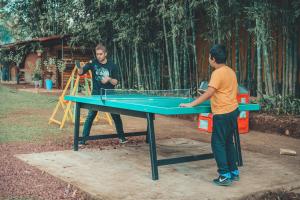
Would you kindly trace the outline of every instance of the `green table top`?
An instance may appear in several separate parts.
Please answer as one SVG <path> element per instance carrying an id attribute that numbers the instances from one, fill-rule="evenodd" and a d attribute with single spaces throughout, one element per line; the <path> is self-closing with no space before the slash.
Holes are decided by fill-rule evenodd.
<path id="1" fill-rule="evenodd" d="M 195 107 L 189 108 L 185 108 L 179 107 L 179 103 L 186 103 L 190 102 L 194 100 L 193 98 L 175 97 L 168 97 L 146 96 L 139 95 L 131 96 L 133 95 L 127 96 L 126 95 L 119 97 L 121 96 L 114 97 L 113 95 L 109 96 L 105 96 L 105 99 L 98 95 L 94 96 L 66 96 L 65 99 L 69 101 L 83 103 L 115 108 L 119 108 L 124 109 L 157 114 L 168 115 L 180 115 L 189 114 L 210 113 L 211 111 L 210 103 L 211 102 L 207 101 Z M 255 111 L 260 110 L 260 104 L 239 104 L 239 111 Z"/>

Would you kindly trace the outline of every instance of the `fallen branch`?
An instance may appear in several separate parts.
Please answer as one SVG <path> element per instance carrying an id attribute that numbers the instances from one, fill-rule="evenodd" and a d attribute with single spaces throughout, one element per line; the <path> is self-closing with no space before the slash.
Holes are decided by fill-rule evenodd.
<path id="1" fill-rule="evenodd" d="M 280 155 L 288 155 L 295 156 L 296 155 L 296 151 L 288 149 L 284 149 L 280 148 Z"/>

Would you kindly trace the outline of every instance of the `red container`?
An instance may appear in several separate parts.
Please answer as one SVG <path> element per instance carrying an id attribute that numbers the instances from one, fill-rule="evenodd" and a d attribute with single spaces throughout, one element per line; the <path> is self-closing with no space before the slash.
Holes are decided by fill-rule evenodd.
<path id="1" fill-rule="evenodd" d="M 239 116 L 238 119 L 238 129 L 240 134 L 244 134 L 249 132 L 249 111 L 241 111 Z M 247 93 L 243 93 L 245 94 L 239 94 L 237 95 L 237 99 L 239 103 L 249 103 L 250 101 L 249 94 Z"/>
<path id="2" fill-rule="evenodd" d="M 203 114 L 199 114 L 198 127 L 200 130 L 209 132 L 210 133 L 212 132 L 213 124 L 213 115 L 210 113 L 201 113 Z M 249 111 L 242 111 L 239 116 L 238 119 L 238 129 L 240 134 L 244 134 L 249 132 Z M 243 94 L 238 94 L 237 99 L 239 103 L 249 103 L 249 94 L 247 93 Z"/>
<path id="3" fill-rule="evenodd" d="M 203 131 L 206 131 L 211 133 L 212 131 L 212 127 L 213 115 L 210 113 L 204 114 L 206 113 L 203 113 L 199 115 L 198 128 Z"/>

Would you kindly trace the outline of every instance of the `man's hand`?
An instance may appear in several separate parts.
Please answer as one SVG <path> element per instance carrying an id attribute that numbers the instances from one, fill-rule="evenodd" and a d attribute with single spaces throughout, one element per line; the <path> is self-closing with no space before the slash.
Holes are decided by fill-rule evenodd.
<path id="1" fill-rule="evenodd" d="M 75 60 L 75 65 L 79 70 L 81 68 L 80 63 L 78 60 Z"/>
<path id="2" fill-rule="evenodd" d="M 193 106 L 189 103 L 182 103 L 178 106 L 181 107 L 191 107 Z"/>
<path id="3" fill-rule="evenodd" d="M 212 87 L 209 86 L 206 92 L 195 100 L 190 103 L 182 103 L 178 106 L 183 107 L 193 107 L 198 105 L 207 100 L 211 98 L 216 91 L 216 89 Z"/>
<path id="4" fill-rule="evenodd" d="M 108 76 L 106 76 L 102 78 L 101 83 L 104 84 L 105 84 L 111 81 L 112 79 Z"/>
<path id="5" fill-rule="evenodd" d="M 76 72 L 80 75 L 84 74 L 83 73 L 83 69 L 80 65 L 80 62 L 76 60 L 75 63 L 75 65 L 78 71 Z"/>

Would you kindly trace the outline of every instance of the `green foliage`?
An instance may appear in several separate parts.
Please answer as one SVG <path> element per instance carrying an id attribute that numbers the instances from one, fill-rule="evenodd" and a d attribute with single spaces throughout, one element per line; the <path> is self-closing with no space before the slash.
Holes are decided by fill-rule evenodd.
<path id="1" fill-rule="evenodd" d="M 63 60 L 53 57 L 48 57 L 48 58 L 44 60 L 43 64 L 46 68 L 48 72 L 52 72 L 54 66 L 56 66 L 58 68 L 59 72 L 63 72 L 65 70 L 66 66 L 65 62 Z"/>
<path id="2" fill-rule="evenodd" d="M 9 51 L 8 51 L 5 49 L 0 48 L 0 54 L 1 62 L 8 62 L 9 60 L 8 55 L 9 57 Z"/>
<path id="3" fill-rule="evenodd" d="M 293 115 L 300 115 L 300 99 L 298 99 L 292 96 L 288 96 L 284 97 L 280 95 L 275 96 L 271 96 L 263 95 L 263 98 L 260 99 L 258 103 L 261 105 L 263 111 L 270 113 L 272 113 L 278 115 L 284 114 Z"/>
<path id="4" fill-rule="evenodd" d="M 120 68 L 122 87 L 130 88 L 137 87 L 152 89 L 169 89 L 173 87 L 186 88 L 194 88 L 203 72 L 198 63 L 204 66 L 206 61 L 203 57 L 199 57 L 201 50 L 204 57 L 208 50 L 206 44 L 199 44 L 203 38 L 209 41 L 209 45 L 216 42 L 226 44 L 230 53 L 236 52 L 236 61 L 242 67 L 243 63 L 244 52 L 239 52 L 239 47 L 245 47 L 245 41 L 235 40 L 239 35 L 246 35 L 242 30 L 247 29 L 251 36 L 253 41 L 263 44 L 264 56 L 263 62 L 270 61 L 260 68 L 265 77 L 257 78 L 257 82 L 261 83 L 273 69 L 272 51 L 281 47 L 275 47 L 274 43 L 282 39 L 286 40 L 290 33 L 299 34 L 300 0 L 282 1 L 255 0 L 251 1 L 232 0 L 228 1 L 220 0 L 203 1 L 195 0 L 141 0 L 137 1 L 127 0 L 116 0 L 112 1 L 98 0 L 93 1 L 81 0 L 73 0 L 69 1 L 61 0 L 35 0 L 2 0 L 3 9 L 0 9 L 0 23 L 17 39 L 25 39 L 35 37 L 66 34 L 71 36 L 70 46 L 92 49 L 100 42 L 104 43 L 109 50 L 108 54 Z M 63 62 L 57 61 L 56 64 L 62 72 L 65 66 Z M 35 51 L 39 48 L 37 43 L 30 50 Z M 268 78 L 268 89 L 273 79 Z M 281 58 L 289 58 L 288 52 L 285 54 Z M 234 49 L 232 44 L 233 40 L 237 41 Z M 293 84 L 288 83 L 294 88 L 295 80 L 293 79 Z M 255 44 L 251 44 L 250 48 L 255 48 Z M 239 74 L 244 75 L 240 67 Z M 255 84 L 259 89 L 262 84 Z M 16 57 L 14 62 L 21 60 Z M 260 66 L 256 62 L 252 65 Z M 251 73 L 258 73 L 254 69 Z M 297 40 L 292 42 L 298 44 Z M 201 33 L 196 31 L 201 29 Z M 207 73 L 207 79 L 210 73 Z"/>
<path id="5" fill-rule="evenodd" d="M 59 72 L 63 72 L 65 70 L 66 66 L 65 62 L 63 60 L 57 59 L 56 61 L 56 65 L 59 71 Z"/>
<path id="6" fill-rule="evenodd" d="M 0 20 L 0 44 L 3 44 L 10 43 L 12 39 L 9 31 L 4 25 L 3 27 L 3 23 L 2 25 Z"/>
<path id="7" fill-rule="evenodd" d="M 247 16 L 247 20 L 249 21 L 248 31 L 250 32 L 254 32 L 256 36 L 256 42 L 268 43 L 272 42 L 271 30 L 273 29 L 271 28 L 272 22 L 272 16 L 275 16 L 278 10 L 270 2 L 263 0 L 265 1 L 259 1 L 255 0 L 251 5 L 245 7 L 244 10 Z"/>
<path id="8" fill-rule="evenodd" d="M 28 63 L 28 64 L 31 69 L 34 68 L 32 76 L 33 80 L 37 81 L 40 80 L 41 80 L 42 76 L 42 70 L 41 59 L 37 59 L 34 65 L 32 63 Z"/>
<path id="9" fill-rule="evenodd" d="M 292 5 L 294 9 L 294 15 L 297 19 L 300 15 L 300 1 L 294 1 L 293 0 Z"/>
<path id="10" fill-rule="evenodd" d="M 5 62 L 14 63 L 18 66 L 20 65 L 20 63 L 24 61 L 25 57 L 29 51 L 29 48 L 25 45 L 20 45 L 15 48 L 17 49 L 11 49 L 13 50 L 8 49 L 0 48 L 0 52 L 1 60 Z"/>
<path id="11" fill-rule="evenodd" d="M 16 0 L 12 1 L 7 1 L 3 8 L 3 21 L 5 21 L 7 27 L 9 27 L 13 36 L 17 39 L 20 39 L 53 35 L 59 34 L 63 33 L 64 26 L 63 19 L 64 9 L 63 5 L 64 1 L 60 0 L 56 1 L 43 1 L 21 0 Z M 71 4 L 70 0 L 68 3 Z"/>

